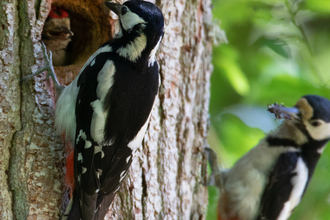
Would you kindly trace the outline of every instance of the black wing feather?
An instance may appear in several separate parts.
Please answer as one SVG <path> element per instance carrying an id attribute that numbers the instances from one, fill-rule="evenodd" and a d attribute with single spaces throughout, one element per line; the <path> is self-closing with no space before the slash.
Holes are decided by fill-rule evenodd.
<path id="1" fill-rule="evenodd" d="M 108 210 L 109 206 L 113 200 L 116 192 L 132 161 L 132 151 L 128 146 L 129 142 L 133 140 L 141 128 L 147 120 L 153 105 L 155 97 L 158 91 L 158 65 L 156 64 L 149 68 L 145 72 L 137 71 L 136 68 L 109 51 L 96 56 L 94 60 L 94 66 L 87 65 L 78 78 L 78 82 L 79 90 L 76 105 L 76 119 L 77 125 L 76 129 L 75 160 L 74 168 L 75 173 L 76 191 L 83 204 L 81 212 L 83 217 L 98 219 L 102 219 Z M 112 60 L 115 66 L 115 72 L 113 76 L 114 83 L 105 98 L 103 109 L 108 111 L 108 116 L 105 125 L 105 137 L 101 152 L 95 154 L 94 151 L 98 144 L 91 136 L 91 125 L 94 110 L 91 103 L 98 99 L 96 92 L 98 84 L 97 77 L 104 65 L 108 60 Z M 92 145 L 88 148 L 84 148 L 87 141 Z M 81 153 L 83 160 L 78 160 Z"/>
<path id="2" fill-rule="evenodd" d="M 110 53 L 100 53 L 95 59 L 95 63 L 93 66 L 87 65 L 83 72 L 79 75 L 78 84 L 80 86 L 77 98 L 76 107 L 76 121 L 77 125 L 76 130 L 75 157 L 75 180 L 78 191 L 81 190 L 78 188 L 82 187 L 89 195 L 93 194 L 99 185 L 95 179 L 95 163 L 93 162 L 100 160 L 102 154 L 94 154 L 94 150 L 97 143 L 92 139 L 90 131 L 91 131 L 91 123 L 93 115 L 93 109 L 91 105 L 93 101 L 97 100 L 97 94 L 96 94 L 98 82 L 96 74 L 97 75 L 103 67 L 105 62 L 109 59 Z M 82 163 L 77 162 L 79 152 L 80 154 L 81 152 L 83 160 Z M 85 141 L 83 137 L 78 138 L 81 131 L 87 136 Z M 90 141 L 92 146 L 86 149 L 85 146 L 87 140 Z M 82 167 L 87 168 L 87 172 L 82 175 Z M 79 182 L 77 177 L 81 174 L 81 179 Z"/>
<path id="3" fill-rule="evenodd" d="M 279 215 L 284 207 L 284 203 L 288 201 L 292 190 L 294 186 L 292 185 L 291 180 L 297 173 L 294 171 L 296 167 L 299 157 L 301 157 L 301 153 L 297 152 L 288 152 L 280 155 L 274 167 L 269 176 L 268 183 L 263 194 L 261 201 L 260 213 L 256 220 L 276 220 Z"/>

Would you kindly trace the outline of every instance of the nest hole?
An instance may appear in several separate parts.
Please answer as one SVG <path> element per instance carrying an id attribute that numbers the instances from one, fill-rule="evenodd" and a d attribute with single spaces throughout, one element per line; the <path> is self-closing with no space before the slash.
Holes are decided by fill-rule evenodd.
<path id="1" fill-rule="evenodd" d="M 74 35 L 72 36 L 67 48 L 67 65 L 54 67 L 58 79 L 61 84 L 68 85 L 78 74 L 81 68 L 88 59 L 102 44 L 111 39 L 112 31 L 111 25 L 114 21 L 109 18 L 109 9 L 104 5 L 104 1 L 99 1 L 93 0 L 89 1 L 73 0 L 59 0 L 57 1 L 53 1 L 52 5 L 63 8 L 69 13 L 71 30 Z"/>

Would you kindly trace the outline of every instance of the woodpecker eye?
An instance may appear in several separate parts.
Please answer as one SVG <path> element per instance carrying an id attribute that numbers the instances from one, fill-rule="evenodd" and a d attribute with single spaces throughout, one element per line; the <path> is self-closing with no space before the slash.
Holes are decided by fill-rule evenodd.
<path id="1" fill-rule="evenodd" d="M 128 12 L 128 9 L 125 7 L 123 7 L 121 11 L 121 14 L 124 15 Z"/>
<path id="2" fill-rule="evenodd" d="M 316 121 L 312 121 L 311 124 L 312 126 L 316 127 L 322 124 L 320 123 L 322 122 Z"/>

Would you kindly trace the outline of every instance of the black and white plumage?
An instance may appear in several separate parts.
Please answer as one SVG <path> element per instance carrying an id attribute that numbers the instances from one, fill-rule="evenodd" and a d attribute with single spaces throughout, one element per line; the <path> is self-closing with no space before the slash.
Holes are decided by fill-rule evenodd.
<path id="1" fill-rule="evenodd" d="M 73 199 L 64 215 L 68 219 L 99 220 L 103 219 L 131 164 L 135 150 L 140 146 L 146 130 L 154 101 L 158 91 L 159 78 L 158 73 L 158 65 L 155 59 L 155 55 L 164 33 L 164 19 L 160 9 L 151 3 L 138 0 L 129 0 L 122 5 L 110 2 L 104 3 L 119 16 L 121 31 L 114 39 L 102 45 L 88 60 L 74 81 L 63 90 L 57 102 L 55 125 L 59 131 L 65 132 L 67 138 L 74 143 L 74 171 L 75 187 Z"/>
<path id="2" fill-rule="evenodd" d="M 325 146 L 330 138 L 330 102 L 328 99 L 314 95 L 306 95 L 301 98 L 292 109 L 281 106 L 276 106 L 272 111 L 282 115 L 286 119 L 278 129 L 268 134 L 259 144 L 238 160 L 234 166 L 222 174 L 222 194 L 218 206 L 218 220 L 285 220 L 289 218 L 294 208 L 298 205 L 306 190 L 312 176 L 317 163 Z"/>

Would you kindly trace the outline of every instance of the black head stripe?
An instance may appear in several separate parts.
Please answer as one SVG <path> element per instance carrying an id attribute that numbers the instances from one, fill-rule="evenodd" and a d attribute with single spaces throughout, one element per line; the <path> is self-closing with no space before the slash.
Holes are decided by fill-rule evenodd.
<path id="1" fill-rule="evenodd" d="M 297 143 L 293 140 L 285 138 L 280 138 L 276 137 L 268 136 L 266 140 L 268 143 L 269 147 L 279 147 L 281 146 L 298 148 L 299 147 Z"/>

